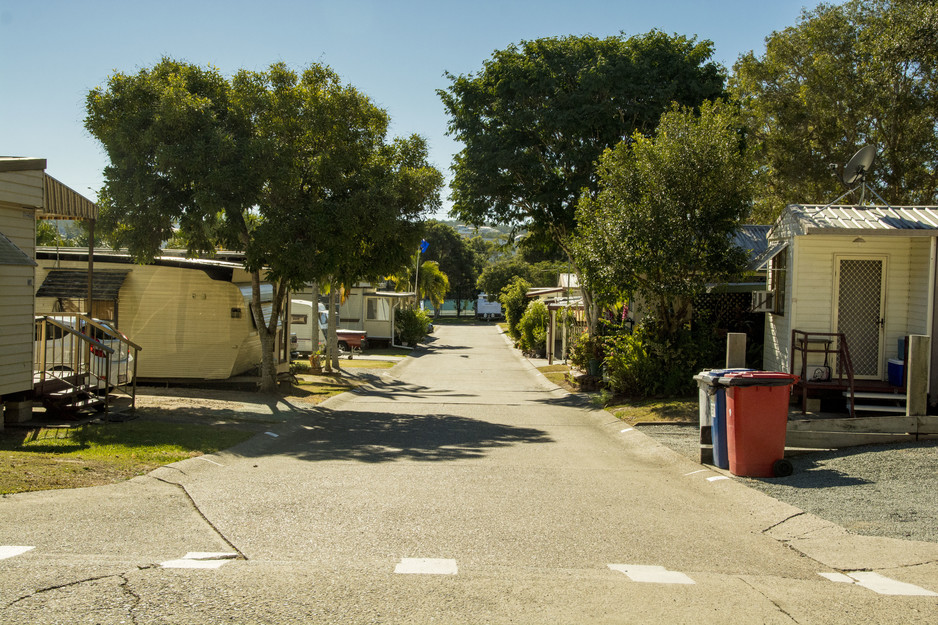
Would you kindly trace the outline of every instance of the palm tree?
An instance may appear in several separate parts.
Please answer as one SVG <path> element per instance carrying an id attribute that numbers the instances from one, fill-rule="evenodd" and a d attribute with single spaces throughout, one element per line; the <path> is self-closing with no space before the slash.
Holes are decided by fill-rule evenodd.
<path id="1" fill-rule="evenodd" d="M 432 305 L 438 315 L 443 303 L 445 296 L 449 290 L 449 280 L 447 275 L 440 270 L 438 261 L 426 261 L 421 265 L 418 280 L 418 302 L 421 292 L 430 299 Z"/>

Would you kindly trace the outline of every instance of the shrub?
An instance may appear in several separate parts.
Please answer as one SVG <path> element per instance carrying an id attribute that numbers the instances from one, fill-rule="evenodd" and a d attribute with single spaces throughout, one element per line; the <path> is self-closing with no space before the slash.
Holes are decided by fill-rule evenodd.
<path id="1" fill-rule="evenodd" d="M 588 333 L 584 332 L 575 340 L 570 350 L 569 357 L 569 362 L 580 369 L 587 370 L 590 360 L 601 358 L 601 339 L 596 337 L 591 337 Z"/>
<path id="2" fill-rule="evenodd" d="M 403 344 L 414 346 L 423 338 L 427 335 L 431 322 L 429 314 L 424 311 L 414 308 L 407 308 L 397 311 L 395 318 L 395 327 L 398 338 Z"/>
<path id="3" fill-rule="evenodd" d="M 657 339 L 653 324 L 643 324 L 630 334 L 607 337 L 604 341 L 606 384 L 615 392 L 637 398 L 655 396 L 683 396 L 691 393 L 697 387 L 692 377 L 706 365 L 713 346 L 713 338 L 707 327 L 699 330 L 684 329 L 673 335 Z"/>
<path id="4" fill-rule="evenodd" d="M 508 326 L 510 336 L 515 340 L 519 340 L 521 336 L 518 326 L 528 304 L 527 292 L 530 287 L 530 283 L 522 277 L 515 277 L 507 286 L 503 288 L 499 297 Z"/>
<path id="5" fill-rule="evenodd" d="M 518 324 L 518 330 L 520 334 L 521 349 L 529 352 L 542 353 L 546 352 L 547 328 L 550 319 L 547 307 L 542 301 L 534 301 L 527 306 Z"/>

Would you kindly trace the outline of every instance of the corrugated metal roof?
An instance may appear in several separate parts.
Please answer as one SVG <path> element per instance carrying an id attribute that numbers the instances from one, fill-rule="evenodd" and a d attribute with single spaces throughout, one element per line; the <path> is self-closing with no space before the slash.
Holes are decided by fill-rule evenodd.
<path id="1" fill-rule="evenodd" d="M 81 269 L 50 269 L 37 292 L 35 297 L 47 297 L 83 299 L 87 297 L 88 291 L 88 271 Z M 117 300 L 120 289 L 131 270 L 94 270 L 93 275 L 93 283 L 92 287 L 94 299 L 112 301 Z"/>
<path id="2" fill-rule="evenodd" d="M 35 266 L 38 264 L 33 260 L 9 239 L 0 232 L 0 265 L 23 266 Z"/>
<path id="3" fill-rule="evenodd" d="M 768 242 L 767 238 L 772 226 L 766 225 L 742 225 L 734 237 L 734 245 L 739 248 L 748 251 L 751 260 L 758 258 L 768 247 Z"/>
<path id="4" fill-rule="evenodd" d="M 93 202 L 47 174 L 44 175 L 44 189 L 45 197 L 44 208 L 36 214 L 38 218 L 55 219 L 97 219 L 97 207 Z"/>
<path id="5" fill-rule="evenodd" d="M 901 231 L 910 235 L 914 230 L 924 234 L 938 229 L 938 206 L 908 206 L 892 207 L 870 206 L 846 206 L 792 205 L 788 209 L 806 234 L 816 234 L 834 231 L 862 231 L 879 230 L 885 233 Z"/>

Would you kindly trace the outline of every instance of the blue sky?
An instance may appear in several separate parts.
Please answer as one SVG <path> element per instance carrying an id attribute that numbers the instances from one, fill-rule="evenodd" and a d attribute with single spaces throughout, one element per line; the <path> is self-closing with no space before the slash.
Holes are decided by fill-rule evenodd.
<path id="1" fill-rule="evenodd" d="M 461 147 L 446 135 L 447 117 L 435 90 L 448 86 L 443 72 L 459 74 L 477 72 L 494 51 L 514 43 L 546 36 L 638 34 L 655 29 L 714 41 L 715 60 L 730 68 L 740 54 L 752 50 L 761 55 L 766 35 L 796 23 L 803 6 L 813 7 L 817 3 L 785 0 L 680 0 L 636 1 L 474 0 L 329 1 L 247 0 L 0 0 L 0 155 L 47 158 L 47 172 L 90 199 L 96 199 L 106 159 L 99 145 L 83 128 L 85 95 L 115 72 L 134 72 L 167 56 L 201 65 L 213 64 L 228 76 L 241 68 L 260 70 L 280 60 L 300 70 L 314 61 L 326 64 L 391 114 L 393 135 L 421 134 L 429 141 L 431 162 L 447 175 L 452 156 Z"/>

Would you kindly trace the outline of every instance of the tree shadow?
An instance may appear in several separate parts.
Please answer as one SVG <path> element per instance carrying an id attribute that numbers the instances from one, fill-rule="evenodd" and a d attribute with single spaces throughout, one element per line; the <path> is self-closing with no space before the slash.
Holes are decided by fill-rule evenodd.
<path id="1" fill-rule="evenodd" d="M 404 460 L 437 462 L 481 458 L 494 449 L 513 445 L 550 443 L 554 441 L 544 430 L 498 424 L 452 415 L 389 414 L 391 413 L 330 410 L 321 412 L 300 432 L 284 442 L 287 448 L 279 452 L 308 461 L 350 460 L 367 463 L 383 463 Z"/>

